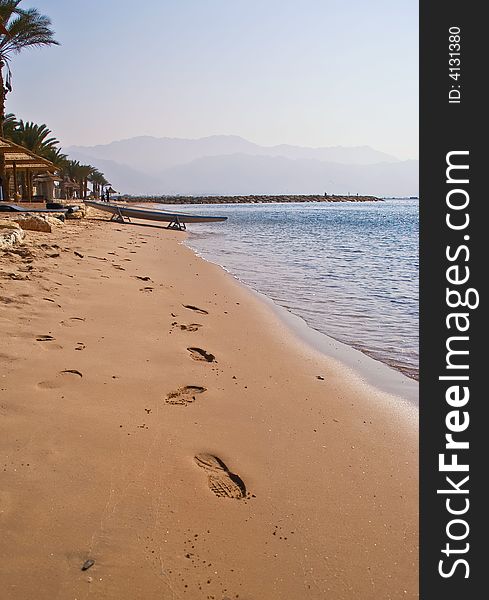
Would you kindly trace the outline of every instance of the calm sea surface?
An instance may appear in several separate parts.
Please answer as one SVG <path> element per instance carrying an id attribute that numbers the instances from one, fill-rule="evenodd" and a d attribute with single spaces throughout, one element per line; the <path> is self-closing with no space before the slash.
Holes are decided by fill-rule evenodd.
<path id="1" fill-rule="evenodd" d="M 414 378 L 418 378 L 418 200 L 396 200 L 374 203 L 314 203 L 172 206 L 171 211 L 228 216 L 228 221 L 224 223 L 190 225 L 189 245 L 206 258 L 221 265 L 244 282 L 304 319 L 309 326 L 358 349 Z"/>

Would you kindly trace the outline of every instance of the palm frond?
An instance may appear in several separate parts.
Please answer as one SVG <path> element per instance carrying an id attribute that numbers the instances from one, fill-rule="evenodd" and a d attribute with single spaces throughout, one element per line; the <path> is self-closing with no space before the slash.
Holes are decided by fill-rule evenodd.
<path id="1" fill-rule="evenodd" d="M 52 23 L 50 18 L 39 13 L 38 10 L 33 8 L 20 11 L 17 7 L 18 2 L 11 2 L 12 8 L 8 20 L 3 20 L 8 35 L 0 35 L 0 59 L 8 61 L 11 55 L 20 52 L 25 48 L 32 47 L 40 47 L 60 44 L 54 38 L 54 33 L 52 29 Z M 0 9 L 0 18 L 3 12 Z M 6 15 L 10 9 L 5 10 Z"/>
<path id="2" fill-rule="evenodd" d="M 18 9 L 18 5 L 20 4 L 21 0 L 0 0 L 0 20 L 5 27 L 13 14 L 22 12 L 22 9 Z"/>
<path id="3" fill-rule="evenodd" d="M 4 116 L 3 122 L 3 127 L 4 137 L 13 141 L 13 136 L 15 131 L 18 126 L 18 121 L 16 117 L 13 113 L 9 113 Z"/>
<path id="4" fill-rule="evenodd" d="M 45 124 L 39 125 L 32 122 L 25 122 L 21 119 L 11 133 L 11 140 L 39 155 L 44 156 L 44 152 L 56 149 L 59 145 L 59 141 L 51 135 L 51 130 Z"/>

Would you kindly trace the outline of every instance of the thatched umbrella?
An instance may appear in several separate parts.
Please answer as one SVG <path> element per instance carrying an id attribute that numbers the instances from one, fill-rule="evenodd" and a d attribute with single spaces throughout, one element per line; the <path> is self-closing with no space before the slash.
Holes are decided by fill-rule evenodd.
<path id="1" fill-rule="evenodd" d="M 110 199 L 110 196 L 113 194 L 117 194 L 117 191 L 113 189 L 111 185 L 110 184 L 108 188 L 106 188 L 106 190 L 107 198 Z"/>

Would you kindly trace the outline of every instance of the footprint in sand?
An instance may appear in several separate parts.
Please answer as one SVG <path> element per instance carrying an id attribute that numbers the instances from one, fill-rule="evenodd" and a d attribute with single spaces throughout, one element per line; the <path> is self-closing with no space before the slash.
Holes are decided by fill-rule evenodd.
<path id="1" fill-rule="evenodd" d="M 72 382 L 79 379 L 83 377 L 82 373 L 75 369 L 67 369 L 58 373 L 57 377 L 53 380 L 42 381 L 38 383 L 38 387 L 45 389 L 57 389 L 63 387 L 67 383 Z"/>
<path id="2" fill-rule="evenodd" d="M 102 261 L 107 261 L 107 258 L 103 257 L 99 257 L 90 255 L 87 257 L 90 258 Z"/>
<path id="3" fill-rule="evenodd" d="M 180 324 L 179 326 L 182 331 L 194 332 L 199 330 L 202 326 L 201 324 L 195 323 L 188 324 L 190 325 Z"/>
<path id="4" fill-rule="evenodd" d="M 189 347 L 187 349 L 194 360 L 199 361 L 212 362 L 216 362 L 215 356 L 200 348 L 196 347 Z"/>
<path id="5" fill-rule="evenodd" d="M 173 405 L 181 405 L 185 406 L 192 403 L 196 400 L 196 396 L 205 392 L 207 388 L 199 386 L 184 386 L 174 391 L 169 393 L 166 397 L 166 403 Z"/>
<path id="6" fill-rule="evenodd" d="M 83 376 L 81 372 L 75 369 L 67 369 L 60 372 L 61 375 L 68 374 L 76 375 L 77 376 L 81 378 Z"/>
<path id="7" fill-rule="evenodd" d="M 49 335 L 40 335 L 36 337 L 36 341 L 43 342 L 47 342 L 54 341 L 55 339 L 53 336 Z"/>
<path id="8" fill-rule="evenodd" d="M 246 497 L 246 486 L 240 477 L 230 471 L 223 461 L 214 455 L 203 453 L 195 456 L 194 458 L 197 465 L 205 470 L 208 476 L 208 484 L 210 489 L 216 496 L 237 499 L 241 499 Z"/>
<path id="9" fill-rule="evenodd" d="M 185 305 L 184 303 L 183 307 L 196 312 L 200 314 L 209 314 L 207 310 L 191 305 Z"/>
<path id="10" fill-rule="evenodd" d="M 150 277 L 148 276 L 135 276 L 133 277 L 139 280 L 147 282 L 152 281 Z"/>
<path id="11" fill-rule="evenodd" d="M 62 350 L 63 346 L 58 343 L 55 343 L 55 337 L 48 335 L 41 335 L 36 337 L 36 341 L 41 342 L 43 350 L 47 351 L 51 351 Z"/>
<path id="12" fill-rule="evenodd" d="M 178 327 L 180 330 L 184 331 L 193 332 L 198 331 L 202 326 L 201 324 L 195 323 L 187 324 L 189 325 L 183 324 L 179 324 L 179 323 L 175 321 L 171 324 L 172 328 Z"/>
<path id="13" fill-rule="evenodd" d="M 73 327 L 79 325 L 84 322 L 85 322 L 85 318 L 77 317 L 71 317 L 67 319 L 60 322 L 61 325 L 68 327 Z"/>

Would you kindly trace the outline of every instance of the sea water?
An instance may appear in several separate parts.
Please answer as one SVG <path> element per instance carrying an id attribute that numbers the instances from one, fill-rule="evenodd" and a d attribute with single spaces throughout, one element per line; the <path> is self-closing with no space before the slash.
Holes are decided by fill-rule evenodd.
<path id="1" fill-rule="evenodd" d="M 381 202 L 309 203 L 172 206 L 171 211 L 228 216 L 225 223 L 191 224 L 187 243 L 205 258 L 222 266 L 242 281 L 304 319 L 310 327 L 353 347 L 415 379 L 418 372 L 418 200 L 389 199 Z"/>

